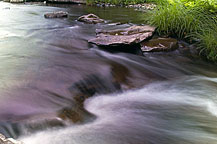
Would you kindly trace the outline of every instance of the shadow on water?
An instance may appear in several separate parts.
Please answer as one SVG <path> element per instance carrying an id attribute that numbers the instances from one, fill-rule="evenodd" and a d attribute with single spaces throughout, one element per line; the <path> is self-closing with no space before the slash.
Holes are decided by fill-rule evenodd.
<path id="1" fill-rule="evenodd" d="M 28 5 L 17 5 L 0 2 L 0 84 L 0 132 L 9 137 L 18 138 L 28 144 L 40 143 L 47 144 L 72 143 L 81 144 L 92 143 L 109 144 L 113 143 L 118 144 L 200 144 L 208 143 L 215 144 L 217 135 L 216 127 L 217 123 L 217 105 L 216 96 L 217 80 L 216 65 L 201 60 L 190 55 L 190 50 L 178 50 L 166 53 L 149 53 L 143 55 L 136 45 L 133 50 L 126 47 L 114 48 L 101 48 L 87 43 L 88 39 L 95 37 L 95 29 L 111 29 L 129 27 L 133 23 L 140 23 L 139 17 L 140 13 L 131 9 L 119 8 L 99 8 L 80 5 L 54 5 L 50 6 Z M 95 25 L 82 23 L 75 20 L 80 16 L 88 13 L 94 13 L 107 20 L 108 23 Z M 43 13 L 61 10 L 69 11 L 69 19 L 47 19 L 43 18 Z M 126 24 L 118 25 L 110 24 L 119 21 Z"/>

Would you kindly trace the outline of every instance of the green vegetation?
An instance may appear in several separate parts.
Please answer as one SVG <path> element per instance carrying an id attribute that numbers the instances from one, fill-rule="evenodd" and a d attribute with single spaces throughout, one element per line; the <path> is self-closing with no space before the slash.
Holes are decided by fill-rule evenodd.
<path id="1" fill-rule="evenodd" d="M 172 35 L 177 37 L 181 39 L 185 39 L 191 41 L 196 41 L 201 54 L 206 56 L 210 60 L 217 61 L 217 0 L 165 0 L 160 2 L 154 1 L 159 4 L 155 10 L 148 13 L 149 15 L 146 19 L 148 23 L 157 27 L 157 32 L 161 35 Z"/>

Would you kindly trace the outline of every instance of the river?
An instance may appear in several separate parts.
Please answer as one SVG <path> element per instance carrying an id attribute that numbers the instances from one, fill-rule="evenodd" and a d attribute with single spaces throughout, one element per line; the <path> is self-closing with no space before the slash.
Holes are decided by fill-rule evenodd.
<path id="1" fill-rule="evenodd" d="M 143 14 L 132 9 L 120 8 L 101 8 L 79 5 L 54 5 L 46 6 L 42 4 L 12 4 L 0 2 L 0 119 L 0 133 L 20 140 L 27 144 L 217 144 L 217 66 L 213 64 L 192 56 L 181 50 L 165 53 L 151 53 L 143 55 L 136 49 L 126 53 L 126 50 L 118 51 L 103 49 L 88 43 L 88 39 L 95 37 L 95 29 L 111 29 L 127 27 L 133 24 L 142 23 Z M 98 89 L 91 93 L 92 95 L 81 104 L 84 109 L 76 111 L 76 105 L 75 95 L 70 88 L 77 85 L 85 87 L 89 85 L 98 85 Z M 88 13 L 94 13 L 107 20 L 107 24 L 86 24 L 76 21 L 78 17 Z M 59 10 L 67 11 L 70 16 L 65 19 L 45 19 L 43 15 L 48 12 L 58 11 Z M 75 111 L 74 116 L 81 115 L 82 119 L 79 118 L 72 122 L 60 114 L 62 110 L 67 108 Z M 114 25 L 115 22 L 127 23 L 120 25 Z"/>

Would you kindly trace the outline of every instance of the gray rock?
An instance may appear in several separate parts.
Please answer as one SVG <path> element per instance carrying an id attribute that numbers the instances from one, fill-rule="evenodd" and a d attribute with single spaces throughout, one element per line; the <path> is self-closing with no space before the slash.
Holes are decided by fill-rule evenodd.
<path id="1" fill-rule="evenodd" d="M 4 135 L 0 134 L 0 144 L 25 144 L 23 142 L 15 140 L 11 138 L 6 138 Z"/>
<path id="2" fill-rule="evenodd" d="M 43 16 L 46 18 L 63 18 L 68 17 L 68 13 L 63 11 L 56 11 L 58 12 L 47 13 Z"/>
<path id="3" fill-rule="evenodd" d="M 88 42 L 101 46 L 113 46 L 130 45 L 137 44 L 151 37 L 152 37 L 153 34 L 155 30 L 155 27 L 152 27 L 147 25 L 145 26 L 132 26 L 128 28 L 124 29 L 111 30 L 107 31 L 103 30 L 97 30 L 97 37 L 93 39 L 90 39 Z"/>
<path id="4" fill-rule="evenodd" d="M 85 15 L 78 18 L 78 21 L 87 23 L 92 24 L 103 23 L 104 21 L 105 20 L 101 19 L 97 16 L 93 14 L 87 14 L 89 15 Z"/>
<path id="5" fill-rule="evenodd" d="M 142 43 L 141 44 L 141 50 L 144 52 L 153 52 L 168 51 L 174 50 L 178 48 L 178 41 L 176 39 L 170 38 L 155 38 L 157 39 L 152 39 L 148 41 L 146 41 Z"/>

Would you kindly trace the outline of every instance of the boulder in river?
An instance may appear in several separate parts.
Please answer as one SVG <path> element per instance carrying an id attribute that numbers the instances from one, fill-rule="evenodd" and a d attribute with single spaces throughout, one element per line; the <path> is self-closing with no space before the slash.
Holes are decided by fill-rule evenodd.
<path id="1" fill-rule="evenodd" d="M 95 44 L 99 46 L 116 46 L 127 45 L 131 45 L 138 44 L 147 39 L 151 37 L 152 37 L 153 34 L 155 30 L 155 27 L 150 26 L 146 25 L 147 26 L 132 26 L 128 28 L 123 29 L 111 30 L 98 30 L 96 31 L 97 35 L 96 38 L 90 39 L 88 42 Z"/>
<path id="2" fill-rule="evenodd" d="M 103 23 L 104 21 L 104 20 L 93 14 L 87 14 L 89 15 L 84 15 L 78 18 L 78 21 L 87 23 L 92 24 Z"/>
<path id="3" fill-rule="evenodd" d="M 58 11 L 56 12 L 48 13 L 44 14 L 44 17 L 47 18 L 63 18 L 68 17 L 68 13 L 63 11 Z"/>
<path id="4" fill-rule="evenodd" d="M 23 142 L 15 140 L 11 138 L 6 138 L 4 135 L 0 134 L 0 144 L 25 144 Z"/>
<path id="5" fill-rule="evenodd" d="M 174 50 L 178 48 L 178 41 L 176 39 L 170 38 L 155 38 L 157 39 L 152 39 L 148 41 L 146 41 L 142 43 L 141 44 L 141 50 L 144 52 L 157 52 L 166 51 L 170 51 Z"/>

